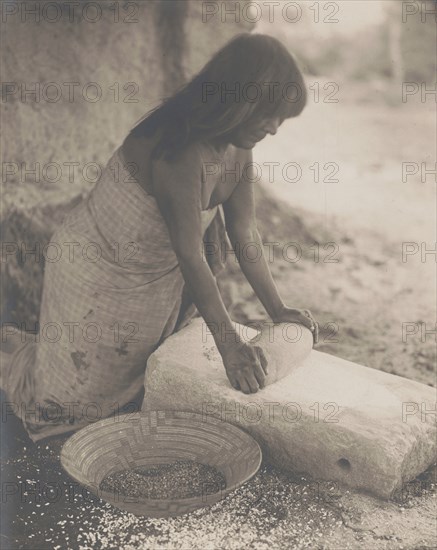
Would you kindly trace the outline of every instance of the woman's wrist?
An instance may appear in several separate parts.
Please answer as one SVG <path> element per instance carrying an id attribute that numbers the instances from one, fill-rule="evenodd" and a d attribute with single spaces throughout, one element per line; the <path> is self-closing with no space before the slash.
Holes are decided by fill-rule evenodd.
<path id="1" fill-rule="evenodd" d="M 270 314 L 270 316 L 274 324 L 275 323 L 279 323 L 282 321 L 285 311 L 286 313 L 287 308 L 284 303 L 280 303 Z"/>
<path id="2" fill-rule="evenodd" d="M 213 337 L 217 348 L 221 355 L 222 355 L 241 344 L 241 339 L 235 327 L 231 322 L 223 321 L 219 323 L 207 323 L 208 330 Z"/>

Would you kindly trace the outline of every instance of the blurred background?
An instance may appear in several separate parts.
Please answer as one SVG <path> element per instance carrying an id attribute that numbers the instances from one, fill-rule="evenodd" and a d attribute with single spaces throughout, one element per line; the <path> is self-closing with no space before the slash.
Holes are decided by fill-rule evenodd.
<path id="1" fill-rule="evenodd" d="M 257 146 L 257 159 L 280 159 L 299 162 L 302 167 L 302 177 L 295 183 L 276 186 L 283 197 L 291 198 L 293 204 L 317 210 L 325 215 L 327 225 L 330 217 L 339 214 L 347 216 L 352 223 L 379 230 L 399 240 L 435 239 L 435 175 L 429 174 L 422 183 L 420 170 L 406 182 L 402 181 L 402 162 L 426 162 L 428 169 L 435 169 L 436 94 L 429 93 L 423 102 L 420 89 L 436 90 L 436 6 L 434 2 L 422 3 L 429 13 L 421 13 L 418 2 L 381 1 L 305 2 L 298 3 L 299 9 L 290 6 L 287 14 L 292 23 L 278 16 L 271 24 L 266 11 L 255 30 L 278 37 L 295 55 L 305 73 L 309 92 L 309 105 L 298 119 L 285 122 L 277 137 L 267 138 Z M 324 171 L 320 166 L 320 179 L 325 185 L 308 184 L 313 172 L 308 168 L 315 162 L 337 164 Z M 418 91 L 413 95 L 406 95 L 405 86 Z M 290 170 L 289 179 L 298 176 Z"/>
<path id="2" fill-rule="evenodd" d="M 279 242 L 270 266 L 287 305 L 312 309 L 323 329 L 319 349 L 380 369 L 435 385 L 435 339 L 423 331 L 435 329 L 435 256 L 425 253 L 436 246 L 436 175 L 436 149 L 436 45 L 435 2 L 368 1 L 304 2 L 203 2 L 195 0 L 150 0 L 143 2 L 79 2 L 74 12 L 52 2 L 2 2 L 2 152 L 3 172 L 2 227 L 6 247 L 2 260 L 4 307 L 1 319 L 32 327 L 38 318 L 44 263 L 42 256 L 23 256 L 21 247 L 42 248 L 70 208 L 90 191 L 111 154 L 139 118 L 187 80 L 232 36 L 245 31 L 271 34 L 281 40 L 296 57 L 304 73 L 309 91 L 307 107 L 298 118 L 285 121 L 275 136 L 268 136 L 254 148 L 254 159 L 261 169 L 257 192 L 257 213 L 264 242 Z M 232 260 L 220 282 L 222 293 L 234 319 L 243 322 L 267 318 L 264 311 Z M 284 256 L 284 244 L 296 242 L 302 257 Z M 267 165 L 276 162 L 273 179 Z"/>

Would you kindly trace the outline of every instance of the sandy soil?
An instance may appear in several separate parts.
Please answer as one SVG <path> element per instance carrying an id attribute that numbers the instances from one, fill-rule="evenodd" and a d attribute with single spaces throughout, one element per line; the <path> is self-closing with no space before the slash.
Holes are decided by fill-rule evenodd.
<path id="1" fill-rule="evenodd" d="M 64 439 L 52 440 L 33 446 L 19 428 L 10 422 L 9 427 L 15 429 L 15 436 L 3 450 L 2 465 L 2 481 L 7 490 L 3 499 L 5 505 L 2 520 L 1 548 L 5 550 L 14 548 L 63 550 L 114 549 L 136 550 L 141 549 L 231 550 L 250 549 L 263 550 L 297 548 L 344 550 L 349 549 L 416 549 L 435 548 L 436 536 L 435 516 L 436 472 L 434 467 L 409 484 L 391 502 L 383 502 L 370 496 L 349 492 L 330 482 L 319 482 L 299 476 L 293 478 L 265 465 L 252 480 L 217 504 L 177 518 L 155 519 L 140 517 L 114 509 L 72 481 L 61 469 L 58 457 Z"/>

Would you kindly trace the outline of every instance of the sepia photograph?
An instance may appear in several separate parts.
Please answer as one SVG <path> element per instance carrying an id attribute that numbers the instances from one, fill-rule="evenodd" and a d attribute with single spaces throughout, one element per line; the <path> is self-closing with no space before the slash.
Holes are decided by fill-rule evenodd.
<path id="1" fill-rule="evenodd" d="M 0 0 L 1 297 L 0 388 L 0 549 L 7 550 L 428 550 L 437 546 L 437 0 Z"/>

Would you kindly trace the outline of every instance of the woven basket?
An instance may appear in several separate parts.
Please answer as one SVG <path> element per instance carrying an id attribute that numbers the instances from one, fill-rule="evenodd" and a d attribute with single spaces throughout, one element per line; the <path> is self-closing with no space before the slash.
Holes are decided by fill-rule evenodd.
<path id="1" fill-rule="evenodd" d="M 180 515 L 217 502 L 255 475 L 261 464 L 262 456 L 260 447 L 254 439 L 239 428 L 211 416 L 189 412 L 162 410 L 123 415 L 99 421 L 78 431 L 66 441 L 61 452 L 61 464 L 69 475 L 97 496 L 118 508 L 139 515 L 154 517 L 167 517 Z M 106 475 L 122 470 L 171 463 L 179 460 L 192 460 L 213 466 L 223 474 L 226 480 L 226 487 L 218 492 L 206 487 L 201 496 L 181 499 L 145 499 L 124 496 L 100 490 L 99 485 Z"/>

